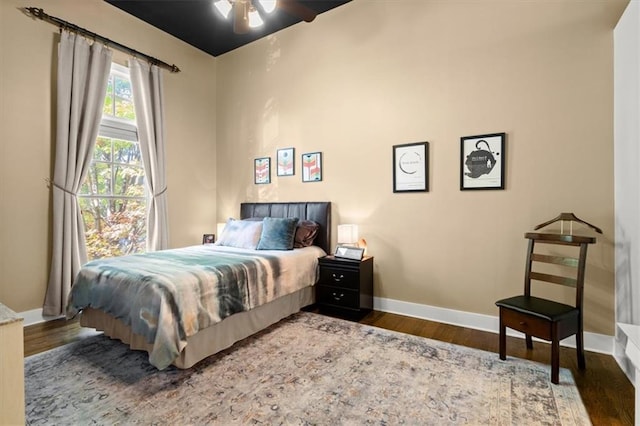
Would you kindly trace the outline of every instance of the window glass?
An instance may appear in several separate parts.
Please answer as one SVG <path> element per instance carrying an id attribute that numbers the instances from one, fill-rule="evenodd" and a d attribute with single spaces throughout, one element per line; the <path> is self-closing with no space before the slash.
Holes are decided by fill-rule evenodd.
<path id="1" fill-rule="evenodd" d="M 103 110 L 103 116 L 90 167 L 79 194 L 79 201 L 85 226 L 87 249 L 89 259 L 93 259 L 130 254 L 144 251 L 146 246 L 146 222 L 147 192 L 143 167 L 135 122 L 135 114 L 130 80 L 127 69 L 114 64 L 109 80 Z"/>
<path id="2" fill-rule="evenodd" d="M 113 115 L 118 118 L 128 119 L 131 120 L 135 119 L 131 87 L 131 84 L 129 80 L 115 74 L 114 79 L 114 100 L 115 106 Z"/>

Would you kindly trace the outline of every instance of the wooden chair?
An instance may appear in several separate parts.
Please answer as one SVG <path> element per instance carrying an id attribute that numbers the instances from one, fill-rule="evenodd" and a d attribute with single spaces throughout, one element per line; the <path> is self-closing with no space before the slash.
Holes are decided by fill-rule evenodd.
<path id="1" fill-rule="evenodd" d="M 535 233 L 531 232 L 524 235 L 529 241 L 524 286 L 524 294 L 498 301 L 500 324 L 499 351 L 501 361 L 506 359 L 506 327 L 525 333 L 526 347 L 532 349 L 532 336 L 551 342 L 551 381 L 555 384 L 559 383 L 559 342 L 572 335 L 576 335 L 576 346 L 579 369 L 585 369 L 583 333 L 583 292 L 588 245 L 596 242 L 594 237 L 570 235 Z M 531 295 L 531 280 L 567 286 L 575 288 L 575 305 L 569 305 Z M 579 247 L 579 258 L 568 257 L 549 254 L 542 254 L 536 250 L 538 244 L 558 245 Z M 532 271 L 535 262 L 559 265 L 564 272 L 571 271 L 570 277 Z"/>

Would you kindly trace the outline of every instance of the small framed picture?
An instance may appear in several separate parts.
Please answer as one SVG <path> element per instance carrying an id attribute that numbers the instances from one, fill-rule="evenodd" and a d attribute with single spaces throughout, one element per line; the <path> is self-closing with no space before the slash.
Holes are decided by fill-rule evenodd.
<path id="1" fill-rule="evenodd" d="M 271 175 L 270 174 L 270 157 L 264 157 L 262 158 L 256 158 L 254 161 L 254 180 L 255 184 L 269 184 Z"/>
<path id="2" fill-rule="evenodd" d="M 491 134 L 463 137 L 461 139 L 460 176 L 460 190 L 499 190 L 505 188 L 505 133 L 495 133 Z"/>
<path id="3" fill-rule="evenodd" d="M 353 260 L 362 260 L 364 253 L 364 248 L 342 245 L 337 245 L 334 256 L 338 258 L 341 258 Z"/>
<path id="4" fill-rule="evenodd" d="M 211 244 L 215 242 L 215 234 L 203 234 L 203 237 L 202 244 Z"/>
<path id="5" fill-rule="evenodd" d="M 322 180 L 322 152 L 315 152 L 313 153 L 307 153 L 302 155 L 302 182 L 314 182 Z"/>
<path id="6" fill-rule="evenodd" d="M 277 150 L 277 176 L 293 176 L 295 173 L 295 163 L 294 148 L 286 148 Z"/>
<path id="7" fill-rule="evenodd" d="M 428 142 L 413 143 L 393 146 L 393 192 L 424 192 L 428 191 L 428 161 L 429 157 L 428 146 Z"/>

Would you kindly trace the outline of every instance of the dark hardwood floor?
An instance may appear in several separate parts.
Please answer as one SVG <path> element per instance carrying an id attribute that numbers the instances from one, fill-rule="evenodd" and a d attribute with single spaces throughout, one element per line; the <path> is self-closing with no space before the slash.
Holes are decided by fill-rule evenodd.
<path id="1" fill-rule="evenodd" d="M 561 347 L 561 367 L 569 368 L 572 372 L 584 403 L 594 425 L 634 425 L 634 388 L 612 356 L 590 352 L 586 353 L 587 370 L 578 370 L 575 349 Z M 498 353 L 498 334 L 491 333 L 393 314 L 375 311 L 362 318 L 361 323 L 492 352 Z M 77 321 L 60 320 L 24 327 L 25 356 L 45 351 L 61 345 L 95 334 L 93 330 L 80 327 Z M 510 356 L 546 363 L 550 363 L 550 349 L 548 344 L 534 342 L 534 350 L 526 351 L 524 340 L 516 338 L 507 337 L 507 363 Z"/>

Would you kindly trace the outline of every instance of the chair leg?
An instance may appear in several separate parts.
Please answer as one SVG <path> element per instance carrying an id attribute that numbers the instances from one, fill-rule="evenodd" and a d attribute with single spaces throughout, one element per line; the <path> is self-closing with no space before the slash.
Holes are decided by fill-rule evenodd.
<path id="1" fill-rule="evenodd" d="M 586 369 L 585 357 L 584 352 L 584 344 L 583 335 L 582 331 L 579 331 L 576 335 L 576 348 L 578 361 L 578 365 L 579 369 L 583 370 Z"/>
<path id="2" fill-rule="evenodd" d="M 503 315 L 500 315 L 499 326 L 499 356 L 501 360 L 506 360 L 506 327 L 503 321 L 502 316 Z"/>
<path id="3" fill-rule="evenodd" d="M 553 326 L 552 332 L 551 355 L 551 381 L 555 384 L 559 384 L 559 361 L 560 347 L 559 342 L 556 325 Z"/>
<path id="4" fill-rule="evenodd" d="M 525 335 L 526 347 L 528 349 L 533 349 L 532 338 L 532 336 L 528 334 Z"/>

